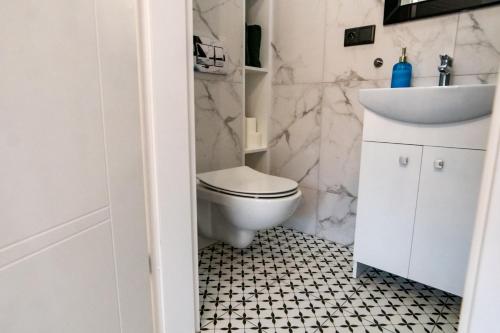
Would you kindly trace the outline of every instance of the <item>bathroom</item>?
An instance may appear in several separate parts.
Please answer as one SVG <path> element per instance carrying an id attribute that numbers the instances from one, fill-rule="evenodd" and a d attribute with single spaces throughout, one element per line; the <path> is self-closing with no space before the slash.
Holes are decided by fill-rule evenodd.
<path id="1" fill-rule="evenodd" d="M 455 2 L 444 0 L 125 0 L 19 1 L 2 3 L 1 19 L 0 140 L 3 166 L 0 179 L 0 333 L 114 333 L 219 332 L 482 333 L 499 331 L 496 318 L 500 312 L 500 176 L 500 96 L 498 70 L 500 63 L 500 0 L 471 0 Z"/>
<path id="2" fill-rule="evenodd" d="M 227 55 L 227 75 L 195 72 L 196 172 L 203 173 L 245 165 L 261 172 L 297 182 L 302 196 L 300 204 L 292 216 L 277 228 L 260 232 L 251 244 L 239 252 L 226 244 L 240 247 L 235 233 L 223 234 L 229 230 L 206 230 L 207 218 L 222 219 L 198 202 L 198 225 L 201 331 L 224 331 L 307 332 L 455 332 L 458 326 L 461 298 L 433 289 L 427 290 L 433 299 L 411 298 L 424 286 L 383 272 L 370 275 L 369 287 L 359 289 L 351 275 L 352 248 L 356 251 L 355 239 L 363 137 L 363 106 L 360 102 L 360 90 L 391 87 L 392 66 L 398 61 L 403 47 L 407 47 L 407 60 L 413 66 L 412 87 L 438 86 L 440 54 L 453 57 L 451 85 L 496 84 L 499 56 L 500 7 L 490 7 L 393 24 L 384 25 L 384 1 L 273 1 L 257 0 L 237 1 L 196 0 L 193 4 L 193 34 L 223 42 Z M 388 222 L 362 229 L 367 238 L 379 237 L 373 246 L 393 246 L 403 252 L 411 240 L 389 230 L 385 236 L 376 234 L 392 228 Z M 261 64 L 257 68 L 245 60 L 245 24 L 261 26 Z M 344 47 L 345 29 L 375 25 L 374 43 Z M 230 177 L 242 177 L 220 172 L 209 178 L 198 178 L 203 183 L 229 190 Z M 400 301 L 407 305 L 397 309 L 386 306 L 397 288 L 411 288 Z M 262 135 L 257 144 L 249 135 L 249 117 Z M 388 180 L 402 183 L 406 188 L 414 185 L 395 174 L 389 170 Z M 364 215 L 383 213 L 398 201 L 378 210 L 369 208 Z M 240 215 L 252 215 L 259 207 L 241 207 Z M 377 202 L 390 200 L 390 193 L 378 189 L 381 200 L 368 198 Z M 386 295 L 372 291 L 385 283 L 391 284 Z M 476 193 L 459 205 L 477 206 Z M 407 213 L 394 208 L 393 214 L 404 221 Z M 204 236 L 212 234 L 225 242 L 215 244 Z M 387 164 L 372 172 L 383 178 Z M 376 251 L 373 256 L 390 256 L 390 250 Z M 387 262 L 375 260 L 380 266 L 393 273 Z M 399 131 L 387 124 L 376 123 L 387 131 Z M 394 187 L 401 199 L 406 195 L 404 188 Z M 454 147 L 454 143 L 433 143 L 427 145 Z M 442 219 L 456 219 L 456 214 L 440 215 Z M 380 58 L 384 62 L 379 68 L 373 61 Z M 479 165 L 475 172 L 479 183 L 481 169 Z M 462 212 L 470 220 L 474 218 L 472 214 Z M 447 251 L 445 246 L 432 251 Z M 360 245 L 366 237 L 360 236 Z"/>

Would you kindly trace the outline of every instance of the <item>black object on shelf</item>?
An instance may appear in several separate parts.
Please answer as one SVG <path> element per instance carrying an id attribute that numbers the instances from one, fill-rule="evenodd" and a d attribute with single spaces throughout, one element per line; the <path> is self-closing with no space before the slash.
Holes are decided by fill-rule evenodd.
<path id="1" fill-rule="evenodd" d="M 261 26 L 257 25 L 246 25 L 246 31 L 245 64 L 247 66 L 257 67 L 261 67 L 260 56 L 261 41 L 262 35 L 262 30 Z"/>

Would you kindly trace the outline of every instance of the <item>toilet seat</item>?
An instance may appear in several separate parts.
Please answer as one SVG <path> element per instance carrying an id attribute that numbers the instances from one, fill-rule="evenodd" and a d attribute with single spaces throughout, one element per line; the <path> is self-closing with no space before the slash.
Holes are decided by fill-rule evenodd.
<path id="1" fill-rule="evenodd" d="M 236 196 L 254 198 L 281 198 L 291 196 L 298 192 L 298 183 L 289 179 L 268 175 L 257 171 L 245 166 L 209 172 L 198 174 L 197 178 L 200 184 L 207 189 L 229 195 Z"/>
<path id="2" fill-rule="evenodd" d="M 271 194 L 254 194 L 242 193 L 231 191 L 229 191 L 214 187 L 204 183 L 200 181 L 200 185 L 205 189 L 229 195 L 250 198 L 259 198 L 266 199 L 281 198 L 291 196 L 297 193 L 299 189 L 297 189 L 287 192 Z"/>

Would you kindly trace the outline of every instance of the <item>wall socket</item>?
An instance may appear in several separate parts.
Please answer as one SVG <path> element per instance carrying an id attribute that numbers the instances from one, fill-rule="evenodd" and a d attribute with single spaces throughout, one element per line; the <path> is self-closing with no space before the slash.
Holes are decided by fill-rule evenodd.
<path id="1" fill-rule="evenodd" d="M 367 44 L 373 44 L 375 40 L 375 31 L 376 25 L 370 25 L 368 26 L 358 27 L 347 29 L 345 30 L 344 41 L 344 47 L 360 45 Z"/>

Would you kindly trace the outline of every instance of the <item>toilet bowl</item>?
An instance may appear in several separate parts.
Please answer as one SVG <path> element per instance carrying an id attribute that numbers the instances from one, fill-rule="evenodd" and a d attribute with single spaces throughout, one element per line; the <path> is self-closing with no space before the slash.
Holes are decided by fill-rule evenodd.
<path id="1" fill-rule="evenodd" d="M 198 174 L 197 194 L 198 198 L 198 230 L 201 235 L 211 239 L 223 241 L 237 248 L 243 248 L 249 245 L 258 231 L 279 225 L 288 219 L 295 211 L 300 201 L 302 194 L 295 181 L 262 173 L 245 166 Z"/>

